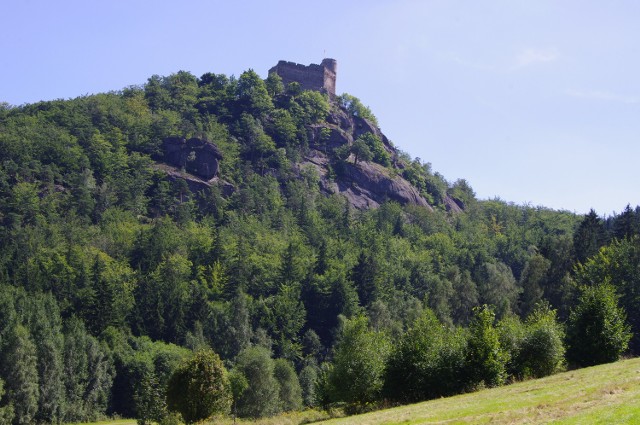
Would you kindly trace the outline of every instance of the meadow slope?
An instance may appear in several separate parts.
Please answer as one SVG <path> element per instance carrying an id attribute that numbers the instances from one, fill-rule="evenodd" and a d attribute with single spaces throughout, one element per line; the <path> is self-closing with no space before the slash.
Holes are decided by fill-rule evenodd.
<path id="1" fill-rule="evenodd" d="M 609 364 L 561 373 L 543 379 L 531 380 L 497 388 L 446 398 L 359 415 L 319 422 L 326 425 L 423 424 L 548 424 L 640 424 L 640 357 Z"/>

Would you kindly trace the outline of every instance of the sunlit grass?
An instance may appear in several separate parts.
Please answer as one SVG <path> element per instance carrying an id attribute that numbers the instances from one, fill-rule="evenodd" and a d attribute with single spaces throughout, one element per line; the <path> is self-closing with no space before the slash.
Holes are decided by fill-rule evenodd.
<path id="1" fill-rule="evenodd" d="M 609 424 L 640 423 L 640 359 L 632 359 L 611 364 L 568 372 L 537 380 L 532 380 L 498 388 L 406 406 L 321 422 L 328 425 L 421 424 L 437 423 L 442 424 L 540 424 L 544 423 L 565 424 Z"/>

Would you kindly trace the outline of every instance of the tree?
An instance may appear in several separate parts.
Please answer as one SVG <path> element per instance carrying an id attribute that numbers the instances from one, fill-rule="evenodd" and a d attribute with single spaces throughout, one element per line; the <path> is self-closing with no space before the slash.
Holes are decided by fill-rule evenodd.
<path id="1" fill-rule="evenodd" d="M 626 350 L 632 334 L 629 327 L 626 323 L 626 315 L 623 309 L 618 306 L 618 298 L 612 285 L 606 281 L 592 286 L 582 286 L 577 306 L 571 311 L 567 328 L 567 358 L 569 362 L 581 366 L 589 366 L 616 361 Z"/>
<path id="2" fill-rule="evenodd" d="M 227 414 L 230 410 L 232 399 L 231 389 L 227 372 L 218 355 L 212 350 L 203 350 L 195 353 L 192 358 L 182 364 L 170 378 L 167 388 L 167 403 L 169 410 L 179 412 L 187 424 L 198 422 L 215 414 Z"/>
<path id="3" fill-rule="evenodd" d="M 7 393 L 9 404 L 13 405 L 15 417 L 12 423 L 20 425 L 34 423 L 38 409 L 39 387 L 37 364 L 36 347 L 32 341 L 27 328 L 17 324 L 10 333 L 2 354 L 2 371 L 7 383 Z"/>
<path id="4" fill-rule="evenodd" d="M 531 313 L 527 318 L 525 323 L 526 329 L 526 335 L 518 356 L 518 361 L 521 365 L 522 373 L 524 377 L 531 376 L 537 378 L 550 375 L 559 371 L 563 368 L 565 351 L 564 342 L 564 333 L 562 327 L 558 322 L 556 316 L 556 310 L 552 310 L 547 303 L 542 303 L 535 307 Z"/>
<path id="5" fill-rule="evenodd" d="M 494 327 L 495 313 L 486 305 L 474 308 L 474 313 L 469 328 L 469 334 L 465 356 L 465 365 L 468 384 L 475 386 L 483 384 L 489 387 L 498 386 L 504 383 L 506 376 L 506 364 L 509 359 L 508 353 L 501 347 L 498 330 Z"/>
<path id="6" fill-rule="evenodd" d="M 517 308 L 517 301 L 520 289 L 517 285 L 514 277 L 512 271 L 509 266 L 501 262 L 495 264 L 487 262 L 484 266 L 482 273 L 482 278 L 479 283 L 479 289 L 481 301 L 489 305 L 494 306 L 499 317 L 502 317 Z"/>
<path id="7" fill-rule="evenodd" d="M 385 149 L 384 145 L 381 139 L 377 136 L 370 132 L 367 132 L 359 137 L 356 141 L 360 140 L 364 141 L 367 146 L 371 152 L 371 159 L 375 162 L 387 167 L 391 165 L 391 159 L 389 153 Z"/>
<path id="8" fill-rule="evenodd" d="M 563 369 L 565 352 L 564 341 L 564 331 L 556 316 L 556 311 L 551 309 L 547 302 L 541 302 L 531 312 L 523 324 L 517 316 L 504 317 L 498 325 L 501 347 L 510 354 L 507 369 L 509 374 L 518 379 L 537 378 L 553 374 Z"/>
<path id="9" fill-rule="evenodd" d="M 350 320 L 345 318 L 339 341 L 336 346 L 332 369 L 329 373 L 328 379 L 330 398 L 332 402 L 345 402 L 349 411 L 358 411 L 379 400 L 381 396 L 384 380 L 384 373 L 386 361 L 390 351 L 390 343 L 384 334 L 369 330 L 367 316 L 359 316 Z"/>
<path id="10" fill-rule="evenodd" d="M 66 407 L 64 380 L 64 361 L 63 357 L 64 343 L 64 337 L 62 331 L 62 323 L 58 306 L 51 293 L 32 297 L 29 308 L 31 333 L 36 347 L 38 362 L 38 368 L 40 393 L 37 420 L 49 423 L 57 423 L 63 420 Z"/>
<path id="11" fill-rule="evenodd" d="M 256 418 L 274 415 L 280 411 L 280 404 L 279 395 L 280 391 L 278 382 L 274 376 L 274 363 L 269 351 L 266 348 L 254 346 L 243 350 L 239 355 L 237 360 L 236 367 L 246 378 L 249 384 L 248 388 L 241 395 L 237 403 L 238 415 L 244 417 Z"/>
<path id="12" fill-rule="evenodd" d="M 392 400 L 404 402 L 415 402 L 432 398 L 454 394 L 462 390 L 461 374 L 464 364 L 464 339 L 459 332 L 453 331 L 443 326 L 432 311 L 427 309 L 413 324 L 394 346 L 388 362 L 385 374 L 384 392 L 386 397 Z"/>
<path id="13" fill-rule="evenodd" d="M 352 144 L 350 149 L 354 156 L 354 164 L 356 164 L 359 160 L 367 162 L 373 160 L 373 154 L 370 149 L 365 140 L 359 139 Z"/>
<path id="14" fill-rule="evenodd" d="M 2 403 L 2 407 L 0 407 L 0 424 L 11 424 L 14 416 L 14 409 L 12 403 L 6 404 L 2 400 L 5 395 L 4 385 L 4 381 L 0 378 L 0 403 Z"/>
<path id="15" fill-rule="evenodd" d="M 521 300 L 521 313 L 525 316 L 532 312 L 537 304 L 543 297 L 543 286 L 542 284 L 551 265 L 550 261 L 544 258 L 541 254 L 535 253 L 528 261 L 520 277 L 520 285 L 523 289 Z"/>
<path id="16" fill-rule="evenodd" d="M 66 321 L 64 332 L 65 336 L 64 347 L 64 377 L 67 405 L 65 421 L 72 422 L 81 422 L 95 420 L 105 414 L 113 381 L 113 361 L 104 343 L 101 343 L 87 332 L 82 321 L 75 316 Z"/>
<path id="17" fill-rule="evenodd" d="M 640 261 L 640 237 L 637 236 L 620 240 L 615 240 L 607 246 L 601 248 L 598 252 L 583 263 L 576 266 L 575 271 L 575 278 L 578 284 L 592 286 L 604 281 L 611 282 L 620 296 L 619 303 L 626 313 L 628 322 L 631 326 L 631 330 L 634 334 L 630 342 L 631 351 L 635 354 L 640 353 L 640 269 L 638 265 Z"/>
<path id="18" fill-rule="evenodd" d="M 302 406 L 302 391 L 298 377 L 290 361 L 283 359 L 276 359 L 274 362 L 274 376 L 278 382 L 280 388 L 279 395 L 282 411 L 292 411 L 299 410 Z"/>
<path id="19" fill-rule="evenodd" d="M 304 406 L 311 407 L 316 406 L 316 389 L 318 377 L 318 366 L 315 364 L 309 364 L 304 366 L 300 373 L 299 378 L 300 385 L 302 390 L 302 394 Z"/>
<path id="20" fill-rule="evenodd" d="M 236 97 L 240 110 L 248 112 L 255 116 L 261 117 L 268 112 L 273 109 L 273 103 L 268 91 L 266 83 L 260 78 L 256 72 L 251 69 L 242 73 L 239 78 L 236 88 Z"/>
<path id="21" fill-rule="evenodd" d="M 594 210 L 592 208 L 589 213 L 584 218 L 576 230 L 573 237 L 574 246 L 576 257 L 579 262 L 584 262 L 590 257 L 596 254 L 600 248 L 606 243 L 607 235 L 602 221 Z"/>
<path id="22" fill-rule="evenodd" d="M 378 124 L 377 119 L 370 109 L 370 108 L 364 105 L 357 97 L 344 93 L 338 97 L 338 103 L 354 116 L 367 119 L 377 126 Z"/>

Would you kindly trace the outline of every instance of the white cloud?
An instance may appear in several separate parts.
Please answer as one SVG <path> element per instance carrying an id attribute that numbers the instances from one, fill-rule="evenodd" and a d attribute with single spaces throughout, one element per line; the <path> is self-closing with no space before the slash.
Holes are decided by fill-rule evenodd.
<path id="1" fill-rule="evenodd" d="M 541 63 L 546 63 L 555 61 L 560 58 L 560 54 L 557 48 L 552 48 L 540 49 L 534 48 L 528 48 L 518 54 L 515 59 L 515 64 L 511 69 L 518 69 Z"/>
<path id="2" fill-rule="evenodd" d="M 621 94 L 614 93 L 609 91 L 591 90 L 568 90 L 566 94 L 573 97 L 584 99 L 588 99 L 604 101 L 616 102 L 628 104 L 636 104 L 640 103 L 640 98 L 637 96 Z"/>

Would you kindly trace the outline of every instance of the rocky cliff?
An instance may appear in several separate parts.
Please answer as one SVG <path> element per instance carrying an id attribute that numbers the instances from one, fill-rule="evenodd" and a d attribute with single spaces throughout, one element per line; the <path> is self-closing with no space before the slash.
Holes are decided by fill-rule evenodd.
<path id="1" fill-rule="evenodd" d="M 353 207 L 360 210 L 379 207 L 385 201 L 394 201 L 402 205 L 416 205 L 432 210 L 433 208 L 419 190 L 403 177 L 402 171 L 405 165 L 398 158 L 398 152 L 376 125 L 366 119 L 350 114 L 336 103 L 332 103 L 332 111 L 323 122 L 307 127 L 309 146 L 305 151 L 301 161 L 292 166 L 299 176 L 304 169 L 310 167 L 314 169 L 319 177 L 320 190 L 327 194 L 339 194 L 344 196 Z M 186 139 L 177 137 L 169 137 L 163 141 L 164 161 L 156 167 L 165 172 L 170 179 L 182 178 L 188 182 L 191 191 L 197 191 L 217 184 L 227 196 L 233 193 L 235 189 L 232 185 L 218 177 L 219 161 L 223 160 L 222 155 L 213 143 L 197 138 Z M 371 161 L 359 161 L 354 164 L 353 155 L 345 160 L 336 160 L 334 150 L 346 145 L 351 145 L 360 137 L 370 132 L 382 142 L 382 146 L 391 159 L 391 165 L 387 167 Z M 462 211 L 460 203 L 446 195 L 441 204 L 449 211 Z"/>

